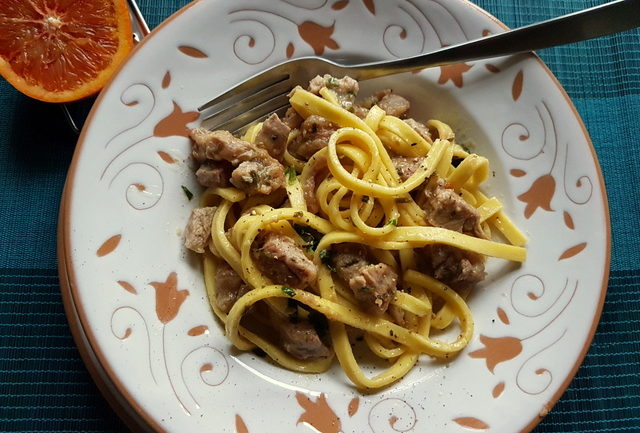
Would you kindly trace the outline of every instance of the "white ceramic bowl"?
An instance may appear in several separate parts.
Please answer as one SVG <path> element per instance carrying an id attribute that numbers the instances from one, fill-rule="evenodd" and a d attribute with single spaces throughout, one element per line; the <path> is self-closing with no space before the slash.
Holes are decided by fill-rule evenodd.
<path id="1" fill-rule="evenodd" d="M 490 159 L 494 173 L 487 190 L 504 201 L 508 213 L 530 238 L 527 263 L 519 267 L 496 260 L 490 261 L 488 279 L 469 301 L 477 324 L 473 342 L 454 360 L 445 365 L 424 357 L 405 379 L 378 394 L 362 395 L 353 388 L 337 366 L 325 375 L 301 375 L 283 369 L 253 354 L 234 351 L 208 307 L 199 260 L 184 249 L 181 235 L 190 211 L 198 200 L 188 201 L 181 186 L 198 191 L 190 165 L 186 128 L 198 125 L 196 107 L 237 81 L 288 57 L 315 54 L 350 61 L 406 56 L 505 30 L 497 20 L 465 0 L 286 0 L 276 1 L 218 0 L 194 2 L 176 14 L 145 39 L 99 98 L 80 139 L 66 185 L 60 221 L 60 267 L 66 307 L 80 348 L 99 385 L 125 418 L 138 428 L 169 432 L 264 432 L 413 431 L 455 432 L 467 430 L 501 432 L 529 431 L 545 415 L 570 382 L 592 338 L 603 302 L 609 263 L 609 224 L 606 198 L 599 167 L 585 128 L 565 92 L 537 56 L 525 55 L 433 69 L 364 83 L 364 91 L 389 86 L 412 100 L 412 115 L 419 119 L 437 118 L 451 124 L 461 141 Z"/>

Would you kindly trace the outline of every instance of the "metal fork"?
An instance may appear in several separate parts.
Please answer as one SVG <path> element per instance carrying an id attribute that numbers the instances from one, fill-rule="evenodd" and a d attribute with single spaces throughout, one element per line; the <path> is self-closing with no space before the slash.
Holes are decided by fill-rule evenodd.
<path id="1" fill-rule="evenodd" d="M 282 114 L 288 106 L 288 94 L 297 85 L 305 85 L 316 75 L 325 73 L 335 76 L 348 75 L 359 81 L 420 69 L 519 53 L 586 40 L 627 30 L 640 26 L 640 0 L 618 0 L 612 2 L 516 29 L 440 49 L 429 53 L 396 60 L 348 65 L 317 57 L 306 57 L 287 61 L 257 74 L 238 84 L 198 108 L 203 114 L 202 126 L 211 129 L 224 129 L 234 132 L 241 131 L 251 124 L 264 119 L 273 113 Z"/>

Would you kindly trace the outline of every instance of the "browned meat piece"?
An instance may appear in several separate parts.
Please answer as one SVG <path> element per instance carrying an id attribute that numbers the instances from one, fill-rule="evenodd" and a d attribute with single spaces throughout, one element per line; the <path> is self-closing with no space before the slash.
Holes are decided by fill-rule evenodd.
<path id="1" fill-rule="evenodd" d="M 398 276 L 390 266 L 382 263 L 377 263 L 379 264 L 366 266 L 359 269 L 358 275 L 349 280 L 349 285 L 355 296 L 363 307 L 369 312 L 375 314 L 380 314 L 386 311 L 391 301 L 395 295 Z"/>
<path id="2" fill-rule="evenodd" d="M 401 181 L 405 181 L 415 173 L 420 166 L 424 158 L 422 157 L 392 156 L 392 162 L 399 176 Z"/>
<path id="3" fill-rule="evenodd" d="M 364 267 L 370 264 L 368 257 L 369 255 L 366 247 L 360 244 L 352 243 L 354 244 L 337 244 L 332 247 L 332 260 L 338 276 L 347 283 L 352 278 L 356 277 L 360 268 Z"/>
<path id="4" fill-rule="evenodd" d="M 235 271 L 230 265 L 225 262 L 221 262 L 217 267 L 215 275 L 216 295 L 215 301 L 217 305 L 224 313 L 228 313 L 239 298 L 250 290 L 250 288 Z"/>
<path id="5" fill-rule="evenodd" d="M 321 89 L 326 87 L 339 93 L 346 93 L 357 94 L 359 90 L 359 86 L 358 81 L 348 76 L 338 79 L 326 73 L 324 76 L 317 76 L 312 79 L 309 84 L 308 91 L 317 95 Z"/>
<path id="6" fill-rule="evenodd" d="M 410 108 L 410 104 L 408 100 L 401 96 L 394 93 L 389 93 L 383 97 L 378 103 L 379 107 L 387 113 L 387 115 L 394 116 L 400 118 L 405 118 Z"/>
<path id="7" fill-rule="evenodd" d="M 327 87 L 327 84 L 325 79 L 323 76 L 317 75 L 310 81 L 307 89 L 308 91 L 317 95 L 320 91 L 323 88 Z M 325 76 L 330 77 L 327 73 Z"/>
<path id="8" fill-rule="evenodd" d="M 289 144 L 289 152 L 294 156 L 300 159 L 307 160 L 319 150 L 327 146 L 331 135 L 338 129 L 338 125 L 335 124 L 318 115 L 312 115 L 305 119 L 302 123 L 298 134 L 296 134 Z"/>
<path id="9" fill-rule="evenodd" d="M 284 186 L 284 167 L 277 160 L 270 156 L 266 150 L 255 145 L 235 137 L 227 131 L 209 131 L 202 128 L 198 128 L 191 131 L 191 137 L 193 141 L 192 153 L 195 160 L 201 163 L 211 161 L 226 161 L 236 168 L 231 175 L 231 184 L 251 194 L 255 193 L 268 194 Z"/>
<path id="10" fill-rule="evenodd" d="M 369 112 L 369 109 L 359 105 L 354 105 L 353 112 L 355 115 L 361 119 L 365 119 Z"/>
<path id="11" fill-rule="evenodd" d="M 217 161 L 207 160 L 200 165 L 196 172 L 196 177 L 199 184 L 206 187 L 226 187 L 229 185 L 229 181 L 231 170 L 231 165 L 225 161 Z"/>
<path id="12" fill-rule="evenodd" d="M 434 175 L 430 179 L 416 197 L 416 203 L 426 212 L 427 220 L 432 226 L 444 228 L 471 235 L 482 238 L 486 237 L 480 225 L 480 216 L 477 210 L 456 193 L 452 188 L 448 187 L 446 181 Z"/>
<path id="13" fill-rule="evenodd" d="M 393 304 L 389 304 L 388 312 L 395 323 L 401 326 L 405 326 L 405 310 L 398 306 Z"/>
<path id="14" fill-rule="evenodd" d="M 287 124 L 280 120 L 277 114 L 274 113 L 264 121 L 262 127 L 255 140 L 256 144 L 267 151 L 271 156 L 280 162 L 283 161 L 284 154 L 286 147 L 288 136 L 291 129 Z"/>
<path id="15" fill-rule="evenodd" d="M 327 159 L 325 155 L 321 157 L 316 157 L 312 164 L 311 174 L 305 180 L 302 185 L 304 197 L 309 212 L 316 213 L 320 210 L 320 206 L 316 198 L 315 192 L 319 181 L 324 178 L 327 172 Z"/>
<path id="16" fill-rule="evenodd" d="M 473 286 L 483 280 L 486 275 L 484 265 L 485 260 L 484 256 L 471 252 L 462 250 L 447 245 L 435 244 L 424 248 L 427 253 L 434 278 L 454 287 L 455 288 L 460 288 Z"/>
<path id="17" fill-rule="evenodd" d="M 335 92 L 338 100 L 343 108 L 350 110 L 353 108 L 356 96 L 359 90 L 359 85 L 357 81 L 350 77 L 346 76 L 340 79 L 331 76 L 331 75 L 326 74 L 323 76 L 317 76 L 310 81 L 308 91 L 315 94 L 318 94 L 322 88 L 327 88 Z"/>
<path id="18" fill-rule="evenodd" d="M 232 173 L 231 178 L 231 183 L 235 186 L 251 195 L 258 193 L 266 195 L 270 194 L 284 185 L 284 173 L 282 165 L 272 158 L 267 159 L 259 159 L 242 162 Z"/>
<path id="19" fill-rule="evenodd" d="M 414 129 L 420 135 L 427 141 L 431 141 L 431 134 L 428 127 L 423 123 L 417 121 L 411 118 L 404 119 L 405 124 L 406 123 Z"/>
<path id="20" fill-rule="evenodd" d="M 193 140 L 192 154 L 195 160 L 199 162 L 203 162 L 208 159 L 218 161 L 225 160 L 236 166 L 242 162 L 268 155 L 266 151 L 253 144 L 233 136 L 230 132 L 221 130 L 214 131 L 210 131 L 203 128 L 196 128 L 191 131 L 190 135 Z"/>
<path id="21" fill-rule="evenodd" d="M 394 270 L 389 266 L 383 263 L 373 264 L 368 260 L 368 253 L 365 247 L 359 244 L 344 244 L 334 246 L 332 259 L 338 276 L 347 283 L 362 307 L 368 312 L 374 314 L 380 314 L 386 311 L 395 295 L 398 277 Z"/>
<path id="22" fill-rule="evenodd" d="M 303 289 L 312 285 L 315 281 L 317 277 L 317 269 L 313 262 L 307 257 L 302 249 L 295 243 L 293 239 L 287 236 L 273 232 L 268 232 L 257 238 L 252 248 L 252 254 L 253 258 L 256 262 L 256 266 L 276 284 L 280 284 L 299 289 Z"/>
<path id="23" fill-rule="evenodd" d="M 391 89 L 386 89 L 376 93 L 372 96 L 366 99 L 362 105 L 365 108 L 370 108 L 374 105 L 377 105 L 389 115 L 401 118 L 405 118 L 410 108 L 410 104 L 407 99 L 397 94 L 393 93 Z"/>
<path id="24" fill-rule="evenodd" d="M 193 251 L 203 254 L 208 243 L 211 232 L 211 224 L 216 208 L 217 207 L 206 207 L 202 208 L 196 208 L 192 210 L 185 230 L 185 246 Z"/>
<path id="25" fill-rule="evenodd" d="M 298 359 L 305 360 L 325 358 L 331 355 L 331 350 L 323 343 L 313 325 L 308 321 L 299 321 L 295 323 L 289 322 L 282 322 L 279 327 L 280 338 L 282 346 L 286 352 Z"/>
<path id="26" fill-rule="evenodd" d="M 212 136 L 212 132 L 204 128 L 193 128 L 189 133 L 190 137 L 192 141 L 192 156 L 194 160 L 198 163 L 202 163 L 208 159 L 207 154 L 207 149 L 214 146 L 208 145 L 209 141 L 215 140 L 217 136 Z M 213 150 L 212 153 L 212 158 L 213 156 Z"/>
<path id="27" fill-rule="evenodd" d="M 283 119 L 283 121 L 291 130 L 299 128 L 304 119 L 290 106 L 287 110 Z"/>

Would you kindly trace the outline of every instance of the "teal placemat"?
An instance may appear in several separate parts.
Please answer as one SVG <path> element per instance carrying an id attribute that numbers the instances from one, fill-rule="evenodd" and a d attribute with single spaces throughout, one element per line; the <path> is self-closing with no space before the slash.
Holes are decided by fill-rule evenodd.
<path id="1" fill-rule="evenodd" d="M 59 200 L 76 139 L 67 127 L 60 108 L 31 100 L 20 95 L 0 80 L 0 305 L 0 432 L 120 432 L 126 429 L 97 390 L 86 370 L 71 337 L 62 305 L 56 267 L 56 229 Z M 640 281 L 639 214 L 640 158 L 635 150 L 640 142 L 640 31 L 636 31 L 544 51 L 539 53 L 571 96 L 590 133 L 603 170 L 610 204 L 613 235 L 611 274 L 602 318 L 592 345 L 581 368 L 567 391 L 534 432 L 640 432 Z M 478 4 L 513 28 L 601 3 L 593 0 L 476 0 Z M 140 7 L 152 28 L 187 2 L 175 0 L 139 0 Z"/>

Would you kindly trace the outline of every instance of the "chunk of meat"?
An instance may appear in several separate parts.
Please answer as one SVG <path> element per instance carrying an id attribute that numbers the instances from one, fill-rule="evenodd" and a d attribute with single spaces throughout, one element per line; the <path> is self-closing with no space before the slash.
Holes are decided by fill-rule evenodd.
<path id="1" fill-rule="evenodd" d="M 290 106 L 287 110 L 283 119 L 283 121 L 291 130 L 299 128 L 304 119 Z"/>
<path id="2" fill-rule="evenodd" d="M 367 108 L 361 105 L 354 105 L 353 113 L 358 117 L 361 119 L 365 119 L 369 112 L 369 108 Z"/>
<path id="3" fill-rule="evenodd" d="M 192 210 L 185 230 L 185 246 L 192 251 L 203 254 L 208 243 L 211 232 L 211 223 L 217 207 L 205 207 L 203 208 L 196 208 Z"/>
<path id="4" fill-rule="evenodd" d="M 326 87 L 339 93 L 348 93 L 356 95 L 359 91 L 359 85 L 358 81 L 348 76 L 339 79 L 327 74 L 322 77 L 318 75 L 311 80 L 308 87 L 308 91 L 315 94 L 319 93 L 321 89 Z"/>
<path id="5" fill-rule="evenodd" d="M 322 156 L 315 156 L 309 161 L 310 167 L 310 171 L 302 184 L 304 198 L 307 205 L 307 209 L 309 212 L 316 213 L 321 209 L 315 193 L 319 181 L 324 178 L 328 170 L 327 163 L 327 159 L 326 154 Z"/>
<path id="6" fill-rule="evenodd" d="M 260 194 L 268 195 L 282 187 L 284 184 L 284 173 L 281 165 L 275 159 L 271 158 L 270 160 L 259 159 L 242 162 L 231 174 L 231 183 L 239 189 L 245 191 L 250 195 L 259 193 Z"/>
<path id="7" fill-rule="evenodd" d="M 386 95 L 379 101 L 378 106 L 388 114 L 386 115 L 394 116 L 400 118 L 405 118 L 410 108 L 410 104 L 408 100 L 401 96 L 394 93 L 390 93 Z"/>
<path id="8" fill-rule="evenodd" d="M 231 165 L 225 161 L 219 161 L 207 160 L 202 163 L 195 173 L 198 183 L 203 186 L 208 187 L 228 187 L 230 175 L 232 169 Z"/>
<path id="9" fill-rule="evenodd" d="M 401 181 L 406 181 L 410 177 L 417 171 L 421 164 L 424 159 L 423 157 L 411 157 L 398 155 L 391 158 L 393 164 L 399 176 Z"/>
<path id="10" fill-rule="evenodd" d="M 191 137 L 193 141 L 192 153 L 195 160 L 203 164 L 209 161 L 226 161 L 236 169 L 231 174 L 231 184 L 251 194 L 259 193 L 268 194 L 284 186 L 285 181 L 284 174 L 284 167 L 264 149 L 234 136 L 227 131 L 209 131 L 202 128 L 198 128 L 191 131 Z"/>
<path id="11" fill-rule="evenodd" d="M 390 89 L 386 89 L 376 93 L 372 96 L 366 99 L 364 103 L 362 104 L 364 108 L 371 108 L 373 105 L 377 105 L 389 115 L 404 119 L 410 109 L 410 102 L 405 98 L 395 93 Z"/>
<path id="12" fill-rule="evenodd" d="M 374 264 L 360 268 L 358 274 L 349 280 L 349 285 L 359 303 L 364 306 L 367 311 L 374 314 L 380 314 L 386 311 L 395 295 L 398 277 L 394 270 L 389 266 L 383 263 Z"/>
<path id="13" fill-rule="evenodd" d="M 327 146 L 331 136 L 339 127 L 335 124 L 320 116 L 316 115 L 312 115 L 303 121 L 297 134 L 294 136 L 289 144 L 289 152 L 297 158 L 307 160 L 319 150 Z"/>
<path id="14" fill-rule="evenodd" d="M 313 325 L 308 321 L 305 320 L 296 322 L 282 322 L 279 326 L 280 341 L 283 349 L 297 359 L 306 360 L 326 358 L 331 355 L 331 350 L 324 344 Z"/>
<path id="15" fill-rule="evenodd" d="M 332 259 L 338 276 L 347 283 L 361 306 L 366 312 L 378 315 L 384 313 L 393 299 L 397 290 L 398 275 L 391 267 L 383 263 L 373 264 L 368 258 L 367 248 L 359 244 L 341 244 L 333 247 Z"/>
<path id="16" fill-rule="evenodd" d="M 405 310 L 398 306 L 393 304 L 389 304 L 388 312 L 395 323 L 401 326 L 405 326 L 406 321 L 405 318 Z"/>
<path id="17" fill-rule="evenodd" d="M 224 313 L 228 313 L 239 298 L 250 290 L 250 285 L 249 287 L 228 263 L 222 262 L 217 266 L 215 275 L 216 295 L 215 303 Z"/>
<path id="18" fill-rule="evenodd" d="M 433 275 L 437 279 L 455 288 L 472 287 L 484 279 L 486 275 L 485 268 L 485 259 L 482 255 L 472 252 L 459 249 L 448 245 L 434 244 L 425 248 Z"/>
<path id="19" fill-rule="evenodd" d="M 242 162 L 257 158 L 263 157 L 268 154 L 264 149 L 260 149 L 255 145 L 232 135 L 230 132 L 222 130 L 210 131 L 203 128 L 197 128 L 190 131 L 190 135 L 193 141 L 192 152 L 194 159 L 199 162 L 203 162 L 207 160 L 221 161 L 225 160 L 236 166 Z"/>
<path id="20" fill-rule="evenodd" d="M 308 91 L 315 94 L 319 94 L 322 88 L 327 88 L 334 91 L 341 106 L 348 110 L 352 110 L 359 88 L 359 82 L 350 77 L 346 76 L 339 79 L 327 74 L 323 76 L 317 76 L 311 80 L 308 87 Z"/>
<path id="21" fill-rule="evenodd" d="M 255 141 L 258 146 L 265 149 L 269 154 L 271 156 L 280 162 L 282 162 L 284 157 L 287 141 L 291 128 L 279 118 L 277 114 L 274 113 L 263 122 L 261 129 L 257 135 Z"/>
<path id="22" fill-rule="evenodd" d="M 426 140 L 430 143 L 432 141 L 431 134 L 428 127 L 423 123 L 416 120 L 412 118 L 408 118 L 403 121 L 407 124 Z"/>
<path id="23" fill-rule="evenodd" d="M 280 284 L 299 289 L 303 289 L 310 286 L 316 281 L 317 275 L 317 269 L 313 262 L 307 257 L 302 249 L 295 242 L 291 237 L 273 232 L 267 232 L 257 238 L 252 247 L 252 256 L 256 262 L 256 266 L 276 284 Z"/>
<path id="24" fill-rule="evenodd" d="M 480 225 L 480 216 L 477 210 L 456 193 L 452 188 L 448 187 L 445 180 L 434 175 L 429 180 L 418 194 L 416 198 L 416 202 L 426 213 L 427 220 L 432 226 L 444 228 L 482 238 L 486 237 Z"/>
<path id="25" fill-rule="evenodd" d="M 337 244 L 332 247 L 332 260 L 337 273 L 338 277 L 347 282 L 358 275 L 359 269 L 370 264 L 368 257 L 369 255 L 366 247 L 360 244 L 352 243 L 348 243 L 346 244 Z"/>

